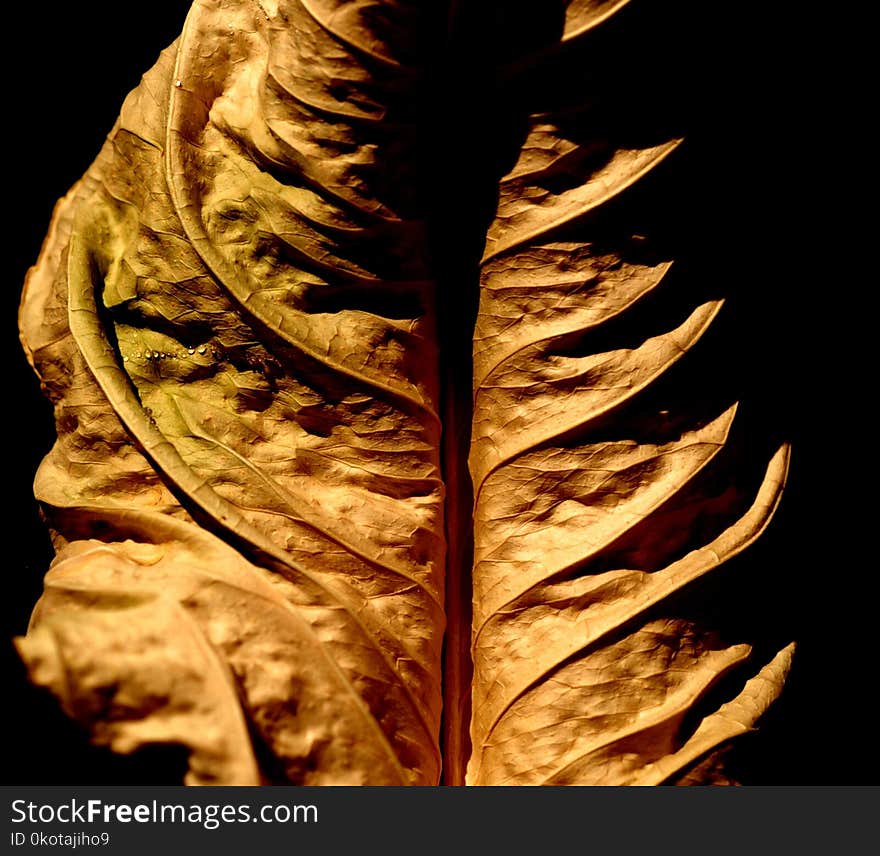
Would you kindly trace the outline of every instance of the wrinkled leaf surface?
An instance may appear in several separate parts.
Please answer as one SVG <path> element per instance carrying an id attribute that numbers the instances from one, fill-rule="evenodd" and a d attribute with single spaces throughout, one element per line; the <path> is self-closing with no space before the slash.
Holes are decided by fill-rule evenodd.
<path id="1" fill-rule="evenodd" d="M 47 686 L 96 741 L 125 754 L 149 744 L 180 744 L 189 751 L 188 784 L 436 784 L 445 764 L 448 782 L 479 784 L 648 784 L 674 780 L 752 727 L 781 690 L 791 657 L 716 630 L 697 609 L 700 583 L 762 534 L 779 500 L 789 457 L 784 445 L 743 467 L 738 402 L 722 394 L 703 397 L 676 375 L 723 313 L 723 295 L 680 283 L 672 254 L 608 210 L 680 155 L 682 137 L 617 134 L 597 95 L 564 76 L 544 87 L 554 95 L 546 110 L 514 86 L 505 91 L 513 150 L 485 236 L 473 349 L 469 466 L 473 481 L 472 688 L 461 684 L 471 664 L 453 663 L 444 696 L 441 656 L 447 615 L 465 606 L 446 603 L 445 469 L 456 449 L 440 439 L 463 431 L 441 422 L 442 403 L 471 393 L 450 383 L 442 390 L 438 304 L 453 292 L 436 280 L 427 225 L 432 212 L 424 188 L 423 93 L 432 19 L 416 0 L 197 0 L 181 34 L 129 97 L 96 162 L 58 206 L 38 263 L 29 274 L 20 318 L 25 350 L 55 408 L 58 440 L 37 473 L 35 487 L 58 551 L 20 651 L 36 683 Z M 586 50 L 629 1 L 570 1 L 553 40 L 499 57 L 499 80 L 542 74 L 555 53 Z M 458 738 L 441 747 L 441 710 L 461 712 L 470 701 L 470 752 Z M 469 647 L 447 639 L 447 658 Z"/>

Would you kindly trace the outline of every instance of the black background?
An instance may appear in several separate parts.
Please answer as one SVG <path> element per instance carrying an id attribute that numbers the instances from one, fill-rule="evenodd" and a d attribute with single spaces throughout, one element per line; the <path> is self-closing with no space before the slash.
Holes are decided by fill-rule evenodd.
<path id="1" fill-rule="evenodd" d="M 872 695 L 876 674 L 873 616 L 877 596 L 872 445 L 877 441 L 863 401 L 873 394 L 860 320 L 870 282 L 844 236 L 826 189 L 854 165 L 841 161 L 830 144 L 835 135 L 834 93 L 824 81 L 826 59 L 805 40 L 803 21 L 780 4 L 762 12 L 760 20 L 726 17 L 686 7 L 668 59 L 684 71 L 699 118 L 689 186 L 682 189 L 682 206 L 699 205 L 690 215 L 727 278 L 741 284 L 743 296 L 733 306 L 737 333 L 767 409 L 793 443 L 792 473 L 780 512 L 759 546 L 762 566 L 772 571 L 753 592 L 755 609 L 775 612 L 800 647 L 787 691 L 751 743 L 747 780 L 759 784 L 872 784 L 877 781 Z M 55 201 L 82 173 L 98 151 L 126 93 L 180 31 L 189 4 L 181 0 L 157 0 L 142 6 L 102 0 L 85 4 L 16 5 L 5 14 L 7 71 L 4 82 L 3 281 L 0 333 L 3 361 L 5 490 L 3 592 L 4 618 L 0 632 L 6 724 L 2 782 L 9 784 L 170 783 L 177 780 L 181 758 L 159 749 L 128 760 L 92 747 L 41 692 L 30 687 L 8 640 L 24 630 L 52 552 L 30 491 L 33 473 L 54 439 L 51 413 L 18 346 L 15 316 L 23 276 L 37 256 Z"/>

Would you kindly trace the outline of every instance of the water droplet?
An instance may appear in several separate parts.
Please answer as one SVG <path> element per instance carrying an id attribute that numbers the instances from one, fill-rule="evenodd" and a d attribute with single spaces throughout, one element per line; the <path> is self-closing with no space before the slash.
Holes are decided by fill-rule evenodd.
<path id="1" fill-rule="evenodd" d="M 207 351 L 207 350 L 206 346 L 203 346 L 199 347 L 198 352 L 200 355 L 204 355 Z"/>
<path id="2" fill-rule="evenodd" d="M 195 354 L 195 348 L 189 348 L 187 352 L 191 355 Z"/>
<path id="3" fill-rule="evenodd" d="M 123 363 L 127 363 L 129 361 L 129 357 L 127 356 L 123 356 Z"/>
<path id="4" fill-rule="evenodd" d="M 157 351 L 153 351 L 152 354 L 154 359 L 158 359 L 160 356 L 159 352 Z"/>
<path id="5" fill-rule="evenodd" d="M 175 81 L 175 87 L 178 88 L 182 87 L 182 81 L 178 79 L 176 80 Z"/>

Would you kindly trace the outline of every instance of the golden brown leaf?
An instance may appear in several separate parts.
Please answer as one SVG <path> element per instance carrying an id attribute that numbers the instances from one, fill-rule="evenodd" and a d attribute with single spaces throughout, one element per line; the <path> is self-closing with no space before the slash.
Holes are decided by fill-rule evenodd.
<path id="1" fill-rule="evenodd" d="M 671 264 L 642 235 L 624 232 L 625 218 L 607 226 L 603 209 L 662 163 L 682 143 L 679 137 L 637 148 L 615 142 L 614 123 L 603 117 L 597 92 L 584 107 L 565 79 L 552 78 L 556 111 L 532 113 L 516 164 L 500 183 L 496 216 L 488 231 L 474 344 L 474 396 L 470 464 L 474 487 L 472 752 L 466 777 L 470 784 L 637 784 L 666 779 L 750 726 L 782 689 L 788 652 L 748 683 L 739 697 L 709 714 L 689 738 L 688 731 L 718 684 L 736 682 L 752 650 L 745 641 L 732 644 L 684 610 L 679 595 L 743 550 L 763 531 L 778 502 L 787 469 L 787 446 L 773 454 L 760 485 L 740 486 L 729 469 L 726 493 L 714 494 L 710 474 L 731 465 L 736 402 L 717 410 L 692 387 L 676 391 L 666 379 L 674 365 L 695 349 L 722 309 L 722 299 L 700 299 L 684 306 L 675 291 L 687 292 Z M 571 4 L 561 42 L 590 25 L 626 4 Z"/>
<path id="2" fill-rule="evenodd" d="M 126 643 L 151 591 L 158 614 L 185 613 L 194 642 L 170 640 L 143 676 L 181 666 L 181 687 L 192 668 L 185 645 L 212 650 L 237 687 L 249 723 L 280 769 L 262 772 L 268 780 L 386 784 L 435 783 L 439 777 L 440 651 L 443 628 L 443 527 L 432 310 L 417 214 L 406 187 L 388 184 L 382 161 L 392 151 L 413 160 L 406 115 L 414 72 L 388 55 L 378 66 L 357 47 L 365 37 L 385 45 L 381 32 L 407 4 L 391 4 L 372 34 L 362 19 L 336 15 L 338 4 L 285 2 L 257 14 L 250 3 L 196 2 L 182 36 L 132 94 L 95 165 L 61 206 L 40 262 L 29 278 L 21 324 L 31 357 L 56 408 L 60 440 L 41 468 L 36 489 L 60 541 L 78 550 L 98 538 L 108 546 L 51 572 L 46 598 L 21 649 L 30 660 L 49 637 L 59 642 L 58 664 L 68 662 L 69 621 L 89 623 L 82 610 L 97 615 L 76 681 L 62 691 L 58 670 L 38 669 L 34 676 L 60 693 L 87 694 L 94 678 L 118 694 L 141 672 L 119 673 L 109 658 Z M 201 727 L 167 731 L 151 720 L 165 716 L 130 705 L 125 745 L 176 740 L 191 748 L 191 780 L 200 781 Z M 227 782 L 255 779 L 233 756 L 251 751 L 237 744 L 212 777 Z M 144 565 L 127 554 L 144 544 L 163 549 L 161 560 Z M 235 690 L 217 710 L 240 721 Z M 99 731 L 100 717 L 84 717 L 99 739 L 122 740 Z M 239 549 L 221 545 L 193 524 L 194 519 Z M 82 709 L 74 696 L 64 702 L 77 717 Z M 187 709 L 189 695 L 168 703 Z M 52 587 L 64 576 L 64 597 Z"/>
<path id="3" fill-rule="evenodd" d="M 752 727 L 781 691 L 792 655 L 789 645 L 756 673 L 767 646 L 703 613 L 699 586 L 761 535 L 778 503 L 789 461 L 784 444 L 758 460 L 742 439 L 742 407 L 721 385 L 705 396 L 677 368 L 694 362 L 723 312 L 724 295 L 679 276 L 668 247 L 630 225 L 620 200 L 682 155 L 681 134 L 631 131 L 640 119 L 607 109 L 599 75 L 593 92 L 552 64 L 569 51 L 583 57 L 629 0 L 573 0 L 559 7 L 555 31 L 545 43 L 491 53 L 489 76 L 508 88 L 499 99 L 500 141 L 511 150 L 485 236 L 473 348 L 472 421 L 466 388 L 449 368 L 437 303 L 456 300 L 427 235 L 434 212 L 425 191 L 426 149 L 423 99 L 435 17 L 416 0 L 196 0 L 182 33 L 126 101 L 98 159 L 58 206 L 39 260 L 28 276 L 20 320 L 25 350 L 55 408 L 58 440 L 38 471 L 35 487 L 58 551 L 20 651 L 35 682 L 49 688 L 97 741 L 125 754 L 151 744 L 179 744 L 189 752 L 188 784 L 436 784 L 445 764 L 450 783 L 494 784 L 651 784 L 709 776 L 712 754 Z M 469 520 L 456 456 L 467 429 L 475 508 Z M 474 541 L 472 604 L 462 594 L 468 540 Z M 472 688 L 467 686 L 467 616 L 472 605 Z M 447 615 L 450 619 L 445 697 L 440 653 Z M 472 706 L 470 759 L 460 720 Z M 440 748 L 441 706 L 446 706 L 446 758 Z"/>

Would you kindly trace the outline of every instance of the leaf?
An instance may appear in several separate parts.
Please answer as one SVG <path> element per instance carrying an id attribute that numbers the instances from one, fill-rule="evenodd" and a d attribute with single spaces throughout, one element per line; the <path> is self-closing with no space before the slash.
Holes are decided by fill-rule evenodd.
<path id="1" fill-rule="evenodd" d="M 619 11 L 631 1 L 629 0 L 571 0 L 566 4 L 565 17 L 565 23 L 562 38 L 563 42 L 573 39 L 588 32 Z"/>
<path id="2" fill-rule="evenodd" d="M 634 135 L 605 110 L 602 92 L 561 76 L 545 106 L 532 96 L 566 51 L 586 50 L 627 2 L 568 2 L 551 39 L 491 55 L 485 86 L 504 85 L 506 69 L 535 79 L 498 99 L 505 119 L 487 143 L 505 148 L 479 163 L 478 181 L 496 189 L 494 217 L 467 241 L 485 240 L 473 341 L 472 418 L 449 356 L 448 303 L 460 295 L 436 252 L 455 233 L 427 182 L 425 92 L 434 92 L 438 17 L 412 0 L 196 0 L 181 34 L 127 99 L 98 159 L 56 209 L 40 258 L 27 279 L 20 320 L 25 351 L 55 409 L 58 438 L 34 483 L 58 550 L 27 634 L 16 642 L 35 682 L 50 689 L 96 741 L 126 754 L 150 744 L 181 744 L 189 754 L 189 784 L 404 785 L 469 782 L 475 784 L 636 784 L 699 776 L 703 759 L 752 727 L 782 688 L 791 653 L 787 647 L 755 676 L 751 662 L 767 645 L 712 626 L 699 585 L 761 535 L 779 501 L 789 456 L 783 445 L 757 464 L 741 439 L 742 407 L 722 387 L 702 399 L 682 372 L 722 314 L 723 296 L 681 277 L 665 245 L 631 227 L 623 198 L 680 157 L 681 135 Z M 460 587 L 473 538 L 472 663 L 466 656 L 470 604 Z M 466 453 L 474 483 L 473 519 L 457 474 Z M 459 135 L 453 108 L 444 133 Z M 471 704 L 471 756 L 464 732 Z"/>
<path id="3" fill-rule="evenodd" d="M 406 771 L 354 684 L 329 636 L 345 634 L 345 621 L 320 605 L 300 606 L 302 595 L 269 572 L 246 562 L 239 554 L 198 527 L 150 512 L 104 512 L 104 518 L 130 537 L 111 543 L 82 539 L 61 551 L 46 579 L 46 591 L 33 618 L 38 628 L 19 643 L 38 681 L 52 687 L 75 717 L 94 728 L 97 739 L 125 752 L 145 743 L 181 742 L 190 747 L 191 784 L 259 784 L 259 775 L 240 706 L 239 693 L 253 725 L 289 780 L 359 784 L 365 768 L 378 782 L 406 782 Z"/>
<path id="4" fill-rule="evenodd" d="M 766 526 L 778 503 L 787 470 L 788 447 L 777 449 L 751 499 L 728 468 L 728 494 L 712 495 L 711 473 L 731 467 L 736 402 L 713 414 L 693 393 L 666 379 L 675 364 L 696 349 L 721 310 L 723 300 L 708 298 L 680 307 L 673 262 L 641 235 L 626 232 L 626 212 L 613 218 L 602 211 L 678 149 L 680 138 L 636 148 L 615 142 L 615 122 L 604 119 L 601 97 L 583 107 L 559 78 L 554 110 L 525 116 L 526 132 L 512 170 L 500 181 L 496 217 L 488 229 L 474 342 L 474 394 L 470 468 L 474 484 L 474 621 L 470 785 L 640 784 L 668 777 L 750 726 L 781 690 L 787 668 L 774 664 L 744 686 L 742 698 L 762 697 L 749 713 L 737 711 L 737 728 L 725 721 L 738 702 L 723 705 L 688 736 L 688 730 L 718 684 L 738 681 L 752 650 L 748 644 L 729 644 L 684 609 L 679 597 L 754 541 Z M 584 4 L 598 14 L 602 4 Z"/>
<path id="5" fill-rule="evenodd" d="M 67 713 L 92 729 L 95 741 L 125 754 L 145 744 L 182 742 L 191 747 L 186 784 L 259 784 L 259 773 L 237 697 L 235 684 L 228 671 L 184 609 L 161 598 L 145 597 L 142 603 L 128 608 L 83 616 L 68 612 L 63 621 L 45 623 L 18 644 L 35 681 L 52 689 Z"/>
<path id="6" fill-rule="evenodd" d="M 165 53 L 129 101 L 97 162 L 57 214 L 55 232 L 28 284 L 21 326 L 58 415 L 59 442 L 38 475 L 36 491 L 62 541 L 90 544 L 96 533 L 109 546 L 78 565 L 76 589 L 86 589 L 92 610 L 117 609 L 145 585 L 184 611 L 233 676 L 255 740 L 267 746 L 279 770 L 263 771 L 268 780 L 386 784 L 434 783 L 438 778 L 444 542 L 434 359 L 424 357 L 434 347 L 419 234 L 405 194 L 387 186 L 376 153 L 384 136 L 405 147 L 385 124 L 351 128 L 347 96 L 334 108 L 329 91 L 349 85 L 376 100 L 410 83 L 410 69 L 389 63 L 373 81 L 370 62 L 348 43 L 334 4 L 285 3 L 256 17 L 248 4 L 203 2 L 194 5 L 179 44 Z M 152 544 L 166 531 L 158 512 L 176 521 L 172 541 L 187 544 L 147 570 L 120 562 L 129 542 Z M 124 644 L 115 634 L 137 618 L 133 615 L 95 625 L 94 662 L 82 673 L 115 674 L 101 657 Z M 64 640 L 68 612 L 36 613 L 34 630 Z M 194 519 L 237 548 L 202 545 Z M 42 324 L 45 305 L 57 306 L 57 329 L 47 338 Z M 327 169 L 316 154 L 331 145 L 347 148 Z M 406 312 L 382 314 L 390 295 L 404 295 Z M 112 567 L 127 598 L 101 588 Z M 173 735 L 198 755 L 199 730 Z M 229 761 L 217 776 L 227 782 L 243 779 Z M 142 729 L 140 743 L 167 739 L 159 729 Z M 166 659 L 187 662 L 185 652 L 172 646 Z M 223 44 L 223 56 L 203 54 L 209 44 Z M 147 712 L 130 708 L 131 726 Z M 394 103 L 382 110 L 394 122 Z M 330 15 L 334 36 L 321 24 Z M 360 308 L 332 310 L 348 301 Z"/>

